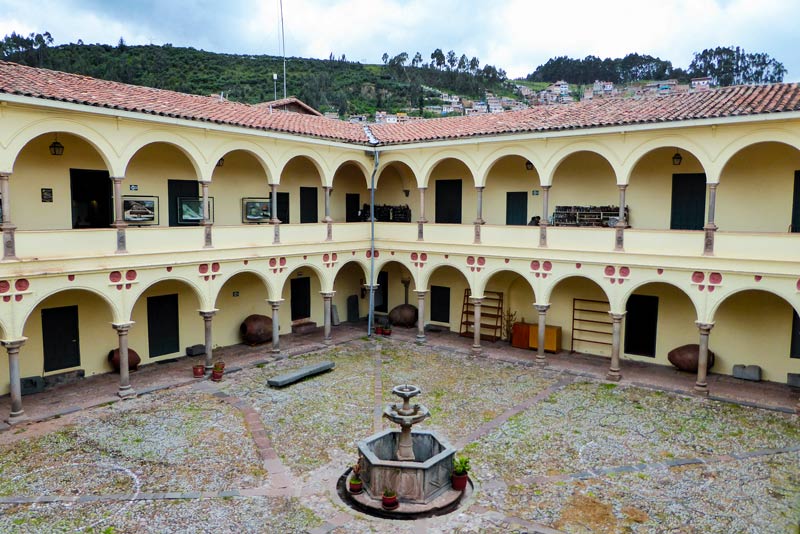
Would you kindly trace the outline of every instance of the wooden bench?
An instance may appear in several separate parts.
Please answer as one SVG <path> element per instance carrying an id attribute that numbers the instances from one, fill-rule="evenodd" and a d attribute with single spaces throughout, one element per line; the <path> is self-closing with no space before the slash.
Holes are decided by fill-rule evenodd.
<path id="1" fill-rule="evenodd" d="M 272 387 L 283 387 L 292 384 L 305 378 L 319 374 L 333 369 L 335 366 L 334 362 L 328 361 L 320 362 L 320 363 L 304 367 L 288 373 L 274 377 L 268 380 L 268 385 Z"/>

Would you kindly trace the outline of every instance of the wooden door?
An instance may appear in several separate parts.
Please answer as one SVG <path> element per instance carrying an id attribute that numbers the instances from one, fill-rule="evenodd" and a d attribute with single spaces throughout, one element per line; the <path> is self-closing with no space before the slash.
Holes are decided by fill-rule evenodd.
<path id="1" fill-rule="evenodd" d="M 291 321 L 309 318 L 311 314 L 310 287 L 310 278 L 308 277 L 291 279 L 290 288 L 291 293 L 290 297 L 291 303 Z"/>
<path id="2" fill-rule="evenodd" d="M 527 192 L 507 192 L 506 209 L 506 225 L 527 225 L 527 201 L 528 199 Z"/>
<path id="3" fill-rule="evenodd" d="M 800 232 L 800 171 L 795 171 L 792 211 L 791 232 Z"/>
<path id="4" fill-rule="evenodd" d="M 168 206 L 169 226 L 178 226 L 178 217 L 179 213 L 178 200 L 179 197 L 190 197 L 199 198 L 199 186 L 197 181 L 193 180 L 168 180 Z"/>
<path id="5" fill-rule="evenodd" d="M 361 219 L 359 215 L 360 211 L 360 195 L 357 193 L 346 193 L 345 204 L 345 211 L 346 217 L 345 222 L 359 222 Z"/>
<path id="6" fill-rule="evenodd" d="M 673 174 L 671 206 L 671 229 L 696 230 L 702 230 L 705 222 L 706 179 L 704 173 L 694 173 L 692 174 Z"/>
<path id="7" fill-rule="evenodd" d="M 154 357 L 179 352 L 180 348 L 179 335 L 179 313 L 178 294 L 170 294 L 166 295 L 147 297 L 147 317 L 149 357 Z"/>
<path id="8" fill-rule="evenodd" d="M 108 228 L 113 221 L 113 187 L 107 171 L 75 169 L 70 169 L 70 186 L 72 213 L 72 228 Z"/>
<path id="9" fill-rule="evenodd" d="M 658 297 L 634 294 L 629 297 L 626 307 L 625 324 L 624 353 L 652 357 L 656 355 L 657 326 L 658 318 Z"/>
<path id="10" fill-rule="evenodd" d="M 48 372 L 80 366 L 78 306 L 67 306 L 63 307 L 45 309 L 41 311 L 44 360 L 44 371 Z"/>
<path id="11" fill-rule="evenodd" d="M 319 222 L 318 211 L 318 202 L 317 187 L 300 187 L 300 223 L 315 223 Z"/>
<path id="12" fill-rule="evenodd" d="M 800 318 L 795 310 L 793 312 L 792 331 L 791 339 L 790 358 L 800 358 Z"/>
<path id="13" fill-rule="evenodd" d="M 290 223 L 290 193 L 286 192 L 277 192 L 277 216 L 279 220 L 283 223 L 288 224 Z"/>
<path id="14" fill-rule="evenodd" d="M 462 180 L 436 180 L 435 217 L 435 223 L 444 223 L 461 224 L 462 216 Z"/>
<path id="15" fill-rule="evenodd" d="M 443 286 L 431 286 L 431 305 L 430 320 L 445 323 L 450 323 L 450 288 Z"/>
<path id="16" fill-rule="evenodd" d="M 375 300 L 374 307 L 375 311 L 388 313 L 388 272 L 382 271 L 378 273 L 377 282 L 378 288 L 375 293 Z"/>

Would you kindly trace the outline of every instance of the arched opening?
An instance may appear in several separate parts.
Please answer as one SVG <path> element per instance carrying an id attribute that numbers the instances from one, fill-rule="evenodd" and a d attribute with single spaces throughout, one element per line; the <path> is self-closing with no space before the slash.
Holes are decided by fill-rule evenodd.
<path id="1" fill-rule="evenodd" d="M 646 153 L 636 164 L 632 170 L 626 194 L 629 211 L 629 223 L 633 228 L 662 230 L 669 229 L 702 229 L 706 219 L 706 175 L 701 163 L 691 152 L 673 147 L 661 147 Z M 678 152 L 681 156 L 680 165 L 673 165 L 673 157 Z"/>
<path id="2" fill-rule="evenodd" d="M 492 326 L 482 329 L 482 335 L 491 335 L 493 340 L 502 339 L 510 341 L 513 325 L 517 323 L 525 325 L 530 325 L 536 322 L 537 313 L 533 305 L 536 299 L 533 289 L 528 281 L 522 276 L 512 271 L 502 270 L 493 274 L 486 283 L 483 293 L 484 297 L 482 308 L 482 323 Z"/>
<path id="3" fill-rule="evenodd" d="M 53 132 L 36 137 L 26 144 L 17 157 L 10 183 L 13 222 L 21 230 L 48 230 L 98 228 L 109 228 L 114 220 L 112 195 L 113 186 L 108 169 L 102 157 L 90 143 L 78 136 L 61 132 Z M 63 148 L 63 155 L 51 155 L 50 145 L 57 141 Z"/>
<path id="4" fill-rule="evenodd" d="M 714 315 L 714 327 L 709 338 L 709 346 L 716 356 L 716 362 L 712 370 L 717 373 L 731 374 L 735 364 L 758 365 L 762 367 L 762 379 L 785 383 L 787 379 L 787 373 L 800 373 L 800 332 L 796 312 L 790 304 L 781 297 L 763 290 L 745 290 L 727 297 L 719 306 Z"/>
<path id="5" fill-rule="evenodd" d="M 218 346 L 227 346 L 241 343 L 240 326 L 244 319 L 253 314 L 263 315 L 271 318 L 271 307 L 267 301 L 268 297 L 267 287 L 262 279 L 252 272 L 240 272 L 227 279 L 218 293 L 215 306 L 218 311 L 212 320 L 214 344 Z"/>
<path id="6" fill-rule="evenodd" d="M 418 217 L 419 201 L 419 196 L 417 192 L 417 181 L 411 169 L 403 162 L 392 162 L 383 169 L 376 180 L 375 202 L 376 206 L 376 220 L 380 221 L 403 222 L 412 222 Z"/>
<path id="7" fill-rule="evenodd" d="M 368 294 L 364 286 L 367 284 L 368 276 L 362 265 L 356 261 L 350 261 L 341 266 L 335 277 L 333 287 L 335 294 L 332 302 L 336 307 L 340 321 L 357 322 L 367 316 L 369 303 Z"/>
<path id="8" fill-rule="evenodd" d="M 376 275 L 375 283 L 378 287 L 375 292 L 375 316 L 385 316 L 395 307 L 402 304 L 410 304 L 416 307 L 417 301 L 415 292 L 416 288 L 414 278 L 409 269 L 401 263 L 396 261 L 388 261 L 382 265 Z"/>
<path id="9" fill-rule="evenodd" d="M 367 220 L 368 212 L 363 211 L 363 205 L 369 202 L 369 192 L 366 179 L 360 167 L 353 163 L 344 163 L 337 170 L 334 176 L 330 202 L 331 208 L 331 216 L 335 222 L 356 222 Z"/>
<path id="10" fill-rule="evenodd" d="M 324 216 L 324 195 L 321 190 L 323 180 L 317 168 L 309 158 L 304 156 L 296 156 L 285 165 L 281 173 L 280 184 L 278 188 L 277 208 L 278 216 L 282 223 L 319 223 Z"/>
<path id="11" fill-rule="evenodd" d="M 780 142 L 764 142 L 751 145 L 737 152 L 725 165 L 720 176 L 716 206 L 716 225 L 723 231 L 772 232 L 800 232 L 800 150 Z"/>
<path id="12" fill-rule="evenodd" d="M 610 308 L 608 296 L 596 282 L 587 278 L 578 276 L 570 276 L 559 281 L 553 289 L 550 296 L 550 308 L 547 313 L 547 324 L 561 329 L 561 349 L 581 353 L 610 356 L 612 343 L 612 320 L 609 314 Z"/>
<path id="13" fill-rule="evenodd" d="M 609 217 L 616 217 L 618 213 L 619 191 L 614 170 L 609 162 L 602 155 L 589 151 L 578 151 L 567 156 L 558 166 L 554 173 L 552 188 L 550 192 L 548 216 L 552 216 L 553 226 L 609 226 Z"/>
<path id="14" fill-rule="evenodd" d="M 670 365 L 667 355 L 669 351 L 680 346 L 698 342 L 698 332 L 695 322 L 697 318 L 696 308 L 687 294 L 676 286 L 662 282 L 650 282 L 637 287 L 626 299 L 626 315 L 623 321 L 620 352 L 622 357 L 665 365 Z"/>
<path id="15" fill-rule="evenodd" d="M 137 351 L 142 359 L 142 363 L 165 360 L 183 355 L 186 347 L 204 343 L 204 323 L 197 311 L 202 307 L 197 294 L 188 283 L 181 280 L 167 279 L 155 283 L 146 289 L 137 299 L 132 309 L 131 320 L 136 324 L 130 329 L 129 345 Z"/>
<path id="16" fill-rule="evenodd" d="M 484 205 L 492 209 L 483 209 L 483 218 L 487 224 L 500 225 L 527 225 L 534 216 L 542 217 L 542 205 L 540 193 L 540 180 L 538 172 L 526 158 L 515 155 L 511 155 L 501 158 L 493 164 L 487 176 L 483 196 Z"/>
<path id="17" fill-rule="evenodd" d="M 163 142 L 155 142 L 144 146 L 137 151 L 130 160 L 127 167 L 124 185 L 123 210 L 129 204 L 124 201 L 146 201 L 151 202 L 156 199 L 158 218 L 149 217 L 143 220 L 127 220 L 130 226 L 147 226 L 156 224 L 160 226 L 196 226 L 202 223 L 202 213 L 197 211 L 202 202 L 197 173 L 190 160 L 177 146 Z M 212 204 L 212 221 L 216 210 Z M 131 186 L 136 189 L 132 192 Z"/>
<path id="18" fill-rule="evenodd" d="M 324 323 L 323 308 L 322 285 L 320 277 L 312 267 L 305 265 L 296 268 L 290 273 L 283 286 L 281 296 L 283 302 L 279 311 L 279 316 L 282 333 L 291 331 L 293 333 L 308 331 Z"/>
<path id="19" fill-rule="evenodd" d="M 27 317 L 22 333 L 27 339 L 20 352 L 20 376 L 42 376 L 46 377 L 74 372 L 75 376 L 89 376 L 112 371 L 112 367 L 107 361 L 108 352 L 118 347 L 118 337 L 111 324 L 114 318 L 112 308 L 105 299 L 93 292 L 81 289 L 69 289 L 50 295 L 37 305 Z M 7 366 L 0 373 L 6 373 L 6 378 L 0 384 L 8 385 Z M 138 350 L 138 346 L 132 344 L 131 348 Z"/>
<path id="20" fill-rule="evenodd" d="M 263 167 L 251 153 L 245 150 L 235 150 L 225 154 L 218 162 L 213 173 L 213 180 L 209 189 L 209 196 L 214 198 L 215 221 L 217 225 L 268 224 L 271 217 L 270 212 L 268 179 Z"/>
<path id="21" fill-rule="evenodd" d="M 425 308 L 425 323 L 444 328 L 454 332 L 460 332 L 465 290 L 471 289 L 468 281 L 463 273 L 454 267 L 443 265 L 434 269 L 428 280 L 428 288 L 427 304 Z"/>
<path id="22" fill-rule="evenodd" d="M 438 162 L 432 170 L 429 178 L 426 202 L 432 209 L 433 215 L 433 222 L 441 224 L 470 224 L 474 221 L 477 205 L 477 197 L 474 178 L 466 164 L 456 158 L 447 158 Z"/>

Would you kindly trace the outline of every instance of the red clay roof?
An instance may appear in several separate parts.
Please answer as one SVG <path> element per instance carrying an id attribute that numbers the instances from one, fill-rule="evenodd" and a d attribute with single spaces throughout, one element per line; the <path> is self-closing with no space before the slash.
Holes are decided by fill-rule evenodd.
<path id="1" fill-rule="evenodd" d="M 800 111 L 800 87 L 797 83 L 752 86 L 737 86 L 691 93 L 626 99 L 601 99 L 549 106 L 539 106 L 521 111 L 416 121 L 399 124 L 379 124 L 368 126 L 379 144 L 396 144 L 515 133 L 540 132 L 608 126 L 631 125 L 794 111 Z M 298 113 L 271 112 L 269 108 L 226 101 L 215 97 L 192 95 L 101 80 L 84 76 L 36 68 L 0 61 L 0 92 L 122 110 L 322 138 L 369 145 L 370 140 L 361 125 Z"/>
<path id="2" fill-rule="evenodd" d="M 278 110 L 303 113 L 318 116 L 324 116 L 319 111 L 306 104 L 294 96 L 288 97 L 272 101 L 262 102 L 254 105 L 254 106 L 272 108 Z"/>

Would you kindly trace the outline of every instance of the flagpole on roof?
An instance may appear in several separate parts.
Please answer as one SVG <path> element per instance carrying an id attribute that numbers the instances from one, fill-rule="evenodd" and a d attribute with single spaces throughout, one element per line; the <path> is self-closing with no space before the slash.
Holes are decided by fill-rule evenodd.
<path id="1" fill-rule="evenodd" d="M 286 70 L 286 64 L 285 41 L 284 24 L 283 13 L 282 0 L 280 0 L 280 7 L 281 29 L 282 52 L 283 58 L 283 95 L 284 99 L 287 98 Z"/>

